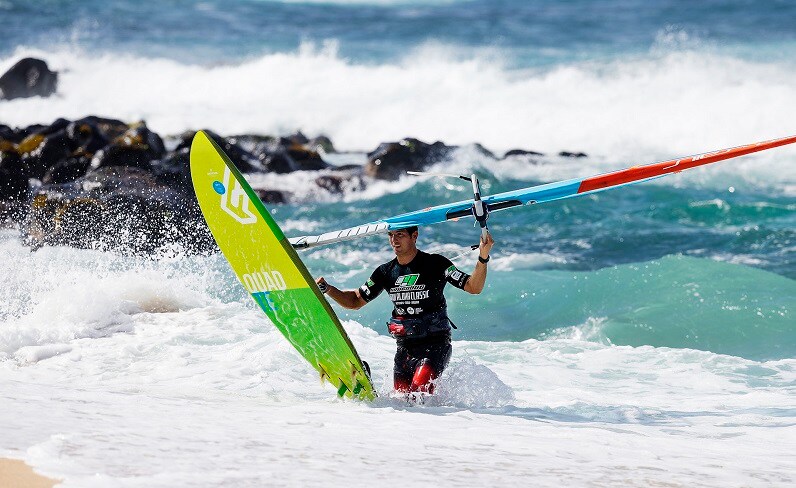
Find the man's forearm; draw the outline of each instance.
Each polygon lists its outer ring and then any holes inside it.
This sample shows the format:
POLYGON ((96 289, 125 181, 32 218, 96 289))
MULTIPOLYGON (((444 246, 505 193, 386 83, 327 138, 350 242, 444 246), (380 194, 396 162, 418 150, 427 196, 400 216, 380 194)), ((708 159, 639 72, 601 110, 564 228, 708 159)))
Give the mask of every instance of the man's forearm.
POLYGON ((341 306, 348 309, 360 309, 365 303, 363 299, 353 290, 341 290, 332 285, 328 285, 328 290, 326 294, 341 306))
POLYGON ((487 273, 487 264, 478 261, 475 266, 474 270, 467 282, 465 290, 473 294, 479 294, 483 289, 485 284, 487 273))

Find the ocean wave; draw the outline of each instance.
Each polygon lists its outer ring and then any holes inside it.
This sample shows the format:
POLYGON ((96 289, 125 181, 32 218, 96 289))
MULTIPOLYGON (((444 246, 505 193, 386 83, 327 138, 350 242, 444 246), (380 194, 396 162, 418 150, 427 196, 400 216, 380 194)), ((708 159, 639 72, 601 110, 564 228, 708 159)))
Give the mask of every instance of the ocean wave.
POLYGON ((62 248, 48 248, 32 253, 15 239, 1 239, 0 244, 0 300, 3 304, 0 314, 0 359, 14 357, 24 362, 33 362, 72 350, 66 344, 78 339, 97 339, 123 332, 133 332, 137 315, 175 313, 199 307, 207 303, 217 303, 219 299, 211 295, 206 287, 217 277, 215 269, 209 266, 197 273, 196 263, 189 266, 179 257, 155 261, 130 259, 103 252, 62 248))
POLYGON ((492 314, 489 320, 468 324, 467 336, 482 340, 488 337, 505 340, 519 340, 527 338, 584 340, 611 345, 647 346, 696 349, 760 360, 792 357, 796 352, 796 336, 791 326, 795 305, 796 281, 781 276, 744 266, 697 258, 670 256, 659 260, 641 264, 623 265, 585 273, 553 271, 514 271, 511 276, 493 277, 494 283, 490 289, 492 314), (513 317, 530 317, 519 323, 513 317))
MULTIPOLYGON (((286 133, 299 129, 311 134, 326 133, 339 148, 366 151, 380 143, 409 136, 455 144, 479 142, 495 151, 523 148, 554 154, 562 150, 586 151, 615 167, 681 156, 777 137, 793 131, 789 107, 796 104, 796 91, 790 82, 796 69, 789 63, 755 62, 711 52, 682 51, 617 60, 563 64, 543 69, 512 69, 496 56, 464 57, 453 47, 431 43, 407 52, 402 61, 362 64, 342 58, 334 43, 319 46, 306 42, 298 51, 267 54, 237 64, 205 66, 125 54, 95 54, 65 47, 47 52, 40 49, 18 48, 12 56, 0 60, 0 71, 24 55, 41 56, 62 73, 58 97, 4 101, 2 122, 15 125, 49 122, 58 117, 77 118, 91 113, 131 120, 145 119, 153 129, 165 134, 206 127, 221 133, 286 133)), ((756 164, 741 170, 795 179, 794 170, 780 162, 795 150, 784 148, 752 157, 756 164)))

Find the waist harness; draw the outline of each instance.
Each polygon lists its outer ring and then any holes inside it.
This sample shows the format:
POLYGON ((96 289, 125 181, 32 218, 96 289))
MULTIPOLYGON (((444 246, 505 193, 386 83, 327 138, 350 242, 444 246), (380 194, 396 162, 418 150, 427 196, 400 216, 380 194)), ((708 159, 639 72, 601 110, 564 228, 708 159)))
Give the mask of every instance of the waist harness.
POLYGON ((389 333, 394 337, 400 341, 407 340, 420 339, 438 336, 446 336, 450 333, 452 323, 447 315, 447 310, 445 309, 436 312, 428 313, 417 317, 393 316, 387 324, 389 333))

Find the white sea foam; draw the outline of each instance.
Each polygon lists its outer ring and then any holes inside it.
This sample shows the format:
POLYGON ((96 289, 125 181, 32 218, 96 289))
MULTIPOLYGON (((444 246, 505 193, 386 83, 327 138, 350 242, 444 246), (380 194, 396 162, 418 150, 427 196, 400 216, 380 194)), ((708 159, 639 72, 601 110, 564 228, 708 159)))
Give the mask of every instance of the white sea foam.
POLYGON ((497 271, 513 271, 523 269, 533 269, 554 264, 562 264, 566 263, 566 259, 557 255, 541 253, 518 253, 510 252, 494 258, 494 263, 491 264, 491 268, 497 271))
POLYGON ((93 251, 80 251, 58 248, 46 248, 34 254, 22 247, 17 240, 0 240, 0 254, 3 258, 0 294, 3 304, 0 321, 0 358, 14 357, 22 361, 35 361, 68 351, 64 344, 76 339, 108 337, 119 332, 132 333, 135 325, 134 316, 144 313, 172 313, 197 307, 212 299, 196 287, 199 283, 177 270, 166 271, 153 263, 126 263, 120 258, 93 251))
MULTIPOLYGON (((686 349, 618 347, 600 339, 602 321, 595 318, 543 341, 507 342, 455 341, 452 364, 440 380, 440 397, 422 407, 391 400, 368 405, 334 400, 334 394, 239 289, 222 259, 186 258, 149 263, 88 251, 46 248, 32 254, 15 240, 0 239, 0 454, 24 458, 45 474, 65 479, 64 487, 175 486, 350 485, 354 472, 358 483, 372 485, 516 486, 533 479, 536 486, 789 485, 794 481, 792 457, 796 444, 792 395, 796 366, 793 359, 760 362, 686 349)), ((571 65, 540 72, 512 72, 491 59, 460 59, 439 46, 409 55, 403 63, 362 67, 342 59, 332 50, 269 55, 235 66, 198 67, 162 60, 23 50, 0 62, 0 72, 22 55, 39 55, 64 72, 59 98, 9 101, 0 105, 0 121, 17 125, 95 114, 131 120, 144 118, 162 134, 206 126, 223 133, 327 132, 339 148, 372 149, 378 142, 410 136, 462 144, 478 140, 497 152, 515 146, 552 153, 563 149, 587 151, 591 158, 534 165, 519 158, 496 164, 466 148, 441 166, 463 172, 485 168, 498 178, 555 180, 788 134, 795 94, 790 67, 688 52, 600 65, 571 65)), ((714 170, 758 185, 776 178, 791 195, 796 187, 791 149, 779 149, 714 170)), ((365 326, 359 312, 343 324, 360 354, 370 362, 378 390, 389 392, 394 342, 365 326)), ((306 255, 334 262, 364 276, 385 254, 334 252, 331 248, 306 255)), ((557 257, 529 254, 496 258, 492 268, 533 268, 557 257)), ((408 177, 394 187, 384 183, 365 199, 411 186, 408 177)), ((709 179, 698 171, 668 181, 702 184, 709 179)), ((295 230, 311 229, 294 220, 295 230)))
POLYGON ((215 260, 197 257, 151 262, 74 249, 43 249, 33 254, 1 233, 2 303, 18 303, 0 317, 0 456, 22 457, 43 473, 64 480, 64 487, 145 486, 245 486, 350 485, 353 471, 358 483, 385 486, 440 483, 450 486, 519 485, 532 478, 538 486, 580 485, 596 479, 606 486, 688 485, 698 478, 704 486, 791 484, 792 464, 785 454, 795 448, 791 389, 796 376, 795 360, 760 362, 684 349, 616 347, 569 334, 542 341, 508 342, 454 341, 454 358, 438 382, 439 394, 420 405, 389 397, 395 341, 351 319, 342 323, 362 357, 369 361, 381 399, 371 404, 336 400, 333 388, 321 385, 317 374, 243 294, 227 295, 235 285, 229 271, 214 271, 215 260))
MULTIPOLYGON (((162 133, 177 133, 185 129, 210 128, 222 133, 285 133, 300 129, 310 134, 327 133, 340 149, 372 150, 378 143, 410 136, 456 144, 479 142, 497 152, 516 147, 555 153, 561 150, 581 150, 617 163, 649 162, 783 136, 794 131, 790 107, 796 105, 796 88, 792 87, 793 65, 746 61, 708 52, 684 51, 610 62, 563 65, 545 70, 513 70, 502 65, 497 56, 463 58, 456 48, 430 43, 407 54, 404 60, 390 64, 363 65, 339 57, 333 42, 320 47, 305 43, 298 52, 270 54, 235 65, 200 66, 120 54, 96 56, 66 48, 52 52, 22 48, 0 62, 0 72, 20 57, 30 55, 46 58, 54 69, 63 70, 57 98, 16 100, 3 103, 0 119, 14 125, 48 122, 60 116, 75 118, 92 113, 130 120, 146 119, 152 128, 162 133)), ((777 164, 793 180, 796 170, 777 164)), ((756 166, 767 164, 768 156, 757 156, 756 166)), ((795 149, 779 149, 777 159, 795 149)))
POLYGON ((610 340, 604 332, 604 328, 607 322, 605 318, 599 317, 589 317, 583 324, 555 329, 543 335, 547 339, 559 339, 580 341, 593 342, 604 344, 611 344, 610 340))
MULTIPOLYGON (((745 61, 715 54, 685 51, 611 62, 563 65, 545 70, 512 70, 502 65, 498 55, 464 57, 456 48, 430 43, 392 64, 362 65, 340 58, 333 42, 319 48, 305 43, 298 52, 270 54, 235 65, 202 66, 127 55, 95 55, 66 48, 50 52, 21 48, 0 63, 0 72, 23 55, 46 58, 54 68, 62 71, 58 97, 13 100, 0 105, 0 122, 18 126, 92 114, 132 121, 142 119, 162 135, 206 127, 222 134, 247 133, 287 134, 299 129, 310 135, 326 133, 340 150, 370 151, 383 141, 395 141, 407 136, 464 146, 435 168, 440 171, 466 173, 485 169, 498 179, 549 181, 586 177, 623 168, 778 137, 793 132, 789 107, 796 105, 796 91, 790 82, 795 70, 789 65, 745 61), (472 142, 480 142, 500 156, 510 147, 544 151, 545 157, 515 157, 497 161, 477 151, 472 142), (579 159, 556 157, 560 150, 585 151, 591 157, 579 159)), ((785 147, 671 177, 653 184, 725 188, 745 182, 754 188, 791 195, 796 180, 795 147, 785 147)), ((287 191, 290 201, 329 201, 340 198, 313 183, 321 173, 260 176, 259 186, 287 191)), ((419 181, 415 178, 404 178, 397 182, 353 181, 343 187, 345 200, 368 200, 407 189, 419 181)), ((345 156, 345 162, 366 162, 363 152, 345 156)), ((483 188, 489 193, 488 179, 483 188)))

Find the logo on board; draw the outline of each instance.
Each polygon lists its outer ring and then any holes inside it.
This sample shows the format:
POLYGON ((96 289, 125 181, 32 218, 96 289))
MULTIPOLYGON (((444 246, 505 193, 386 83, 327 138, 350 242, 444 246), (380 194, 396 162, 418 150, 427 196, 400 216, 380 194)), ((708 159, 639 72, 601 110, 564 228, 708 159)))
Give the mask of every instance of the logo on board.
POLYGON ((257 222, 257 217, 251 209, 251 202, 245 191, 233 176, 229 168, 225 168, 223 183, 219 181, 214 181, 212 185, 215 192, 220 195, 220 205, 223 211, 229 215, 239 223, 245 225, 253 224, 257 222))
POLYGON ((269 271, 262 267, 259 271, 252 271, 242 275, 241 279, 246 289, 265 312, 274 312, 279 309, 278 305, 274 302, 271 296, 271 292, 275 291, 286 290, 287 286, 286 282, 282 274, 276 270, 269 271))

